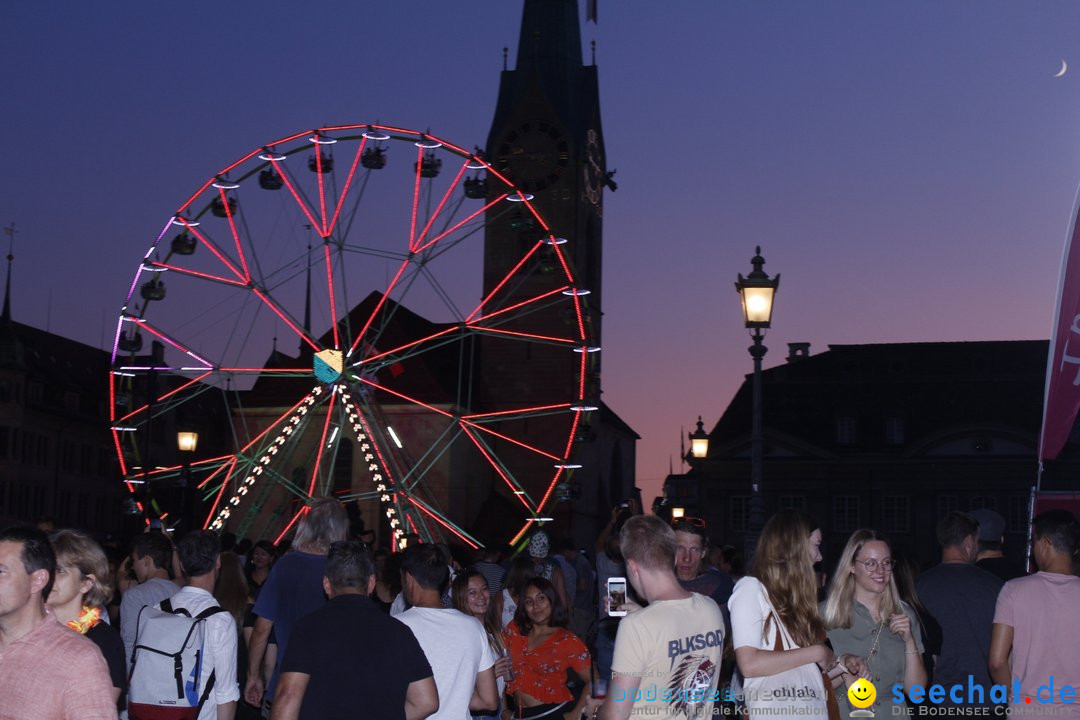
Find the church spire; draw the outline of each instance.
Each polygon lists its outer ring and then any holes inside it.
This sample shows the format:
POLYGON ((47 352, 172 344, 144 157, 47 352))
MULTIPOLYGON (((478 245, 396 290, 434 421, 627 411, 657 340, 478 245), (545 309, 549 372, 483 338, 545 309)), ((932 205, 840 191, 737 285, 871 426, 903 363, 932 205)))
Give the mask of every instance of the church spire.
POLYGON ((524 75, 534 70, 542 75, 560 75, 582 67, 581 36, 577 0, 525 0, 518 49, 516 69, 524 75))
POLYGON ((5 324, 10 324, 11 320, 10 295, 11 283, 12 266, 14 258, 13 251, 13 247, 14 237, 16 233, 15 224, 12 222, 8 227, 4 228, 4 232, 9 238, 9 251, 7 257, 8 262, 4 298, 2 311, 0 318, 5 324))

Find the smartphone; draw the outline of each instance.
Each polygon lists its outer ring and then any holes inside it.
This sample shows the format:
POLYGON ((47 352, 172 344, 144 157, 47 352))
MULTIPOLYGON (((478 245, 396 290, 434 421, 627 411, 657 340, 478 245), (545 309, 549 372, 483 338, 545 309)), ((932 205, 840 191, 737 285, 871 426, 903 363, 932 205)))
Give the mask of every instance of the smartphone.
POLYGON ((627 614, 625 610, 616 609, 626 603, 626 578, 622 577, 612 577, 607 580, 608 616, 624 616, 627 614))

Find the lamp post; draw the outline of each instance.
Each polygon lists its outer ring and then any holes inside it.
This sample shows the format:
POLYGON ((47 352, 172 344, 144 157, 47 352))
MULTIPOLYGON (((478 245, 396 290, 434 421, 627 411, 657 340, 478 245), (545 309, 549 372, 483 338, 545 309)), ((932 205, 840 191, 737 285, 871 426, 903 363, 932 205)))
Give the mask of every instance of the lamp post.
POLYGON ((775 294, 778 288, 780 277, 770 278, 762 269, 765 262, 760 247, 756 247, 754 256, 751 261, 754 270, 745 278, 739 273, 735 287, 740 294, 745 326, 751 333, 753 344, 749 349, 754 365, 752 388, 751 469, 751 488, 750 511, 744 556, 748 564, 752 557, 765 519, 762 485, 763 448, 761 378, 762 359, 768 350, 763 344, 764 331, 770 327, 775 294))
POLYGON ((190 459, 195 453, 199 437, 199 433, 192 431, 178 431, 177 436, 177 448, 182 459, 181 489, 182 515, 182 526, 185 533, 197 528, 197 521, 195 517, 194 498, 195 490, 190 468, 190 459))
POLYGON ((696 459, 701 459, 706 458, 709 444, 709 435, 704 429, 701 416, 698 417, 696 430, 689 434, 691 449, 691 456, 696 459))

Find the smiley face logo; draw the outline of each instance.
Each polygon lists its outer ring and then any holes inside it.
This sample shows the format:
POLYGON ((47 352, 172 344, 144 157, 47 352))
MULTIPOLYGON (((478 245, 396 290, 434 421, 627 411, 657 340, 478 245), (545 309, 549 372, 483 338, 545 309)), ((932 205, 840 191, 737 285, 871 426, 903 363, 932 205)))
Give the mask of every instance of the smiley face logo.
POLYGON ((863 678, 859 678, 849 686, 847 694, 849 701, 854 707, 862 709, 866 708, 873 704, 876 698, 876 690, 873 684, 863 678))

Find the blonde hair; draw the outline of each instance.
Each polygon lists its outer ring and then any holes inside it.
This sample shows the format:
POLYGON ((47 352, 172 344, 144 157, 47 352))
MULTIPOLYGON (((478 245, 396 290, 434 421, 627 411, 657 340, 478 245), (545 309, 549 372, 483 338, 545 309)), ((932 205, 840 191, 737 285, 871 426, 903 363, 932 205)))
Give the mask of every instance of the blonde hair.
MULTIPOLYGON (((845 546, 831 581, 822 616, 826 627, 830 629, 851 627, 855 590, 854 564, 859 553, 866 544, 873 541, 883 542, 889 549, 890 557, 892 553, 891 543, 885 536, 872 529, 859 529, 852 534, 845 546)), ((902 607, 894 575, 890 571, 888 584, 885 589, 880 610, 882 619, 901 611, 902 607)))
POLYGON ((92 607, 104 606, 112 597, 112 589, 108 561, 102 549, 88 534, 75 530, 65 529, 50 534, 50 542, 55 553, 58 565, 70 566, 78 570, 83 579, 92 579, 92 585, 83 598, 83 604, 92 607))
MULTIPOLYGON (((797 645, 805 647, 821 643, 825 636, 825 629, 818 612, 815 576, 808 548, 809 537, 818 527, 816 522, 805 513, 795 510, 784 510, 773 515, 765 525, 758 540, 749 574, 759 580, 765 588, 770 600, 780 619, 797 645)), ((767 619, 763 628, 763 640, 767 642, 772 623, 767 619)))

